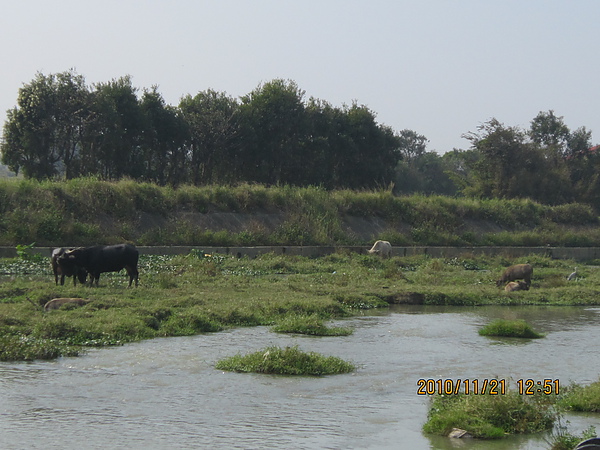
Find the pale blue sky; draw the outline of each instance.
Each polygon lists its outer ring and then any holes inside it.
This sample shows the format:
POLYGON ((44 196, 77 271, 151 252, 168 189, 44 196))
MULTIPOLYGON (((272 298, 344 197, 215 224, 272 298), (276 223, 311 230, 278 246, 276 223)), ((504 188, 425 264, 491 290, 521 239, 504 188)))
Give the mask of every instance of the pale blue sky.
POLYGON ((6 110, 15 106, 18 89, 39 71, 45 74, 57 73, 73 68, 91 84, 131 74, 134 86, 141 89, 157 85, 168 104, 177 105, 181 97, 211 88, 238 97, 275 78, 293 79, 307 94, 339 106, 357 101, 375 111, 378 121, 398 131, 408 128, 426 136, 430 141, 428 148, 442 153, 455 148, 468 149, 468 142, 460 136, 493 117, 507 125, 526 128, 539 111, 554 110, 572 130, 582 126, 592 131, 594 144, 599 142, 600 124, 598 76, 600 69, 600 1, 592 0, 367 0, 212 0, 143 1, 139 0, 21 0, 17 2, 4 1, 0 7, 0 40, 3 49, 0 67, 0 124, 4 124, 6 110))

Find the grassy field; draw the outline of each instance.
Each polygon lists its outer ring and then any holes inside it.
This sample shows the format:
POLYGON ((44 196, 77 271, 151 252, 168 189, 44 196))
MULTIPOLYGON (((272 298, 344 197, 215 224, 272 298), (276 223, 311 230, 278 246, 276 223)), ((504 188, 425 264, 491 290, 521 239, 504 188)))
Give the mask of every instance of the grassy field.
POLYGON ((470 257, 447 259, 435 259, 424 256, 383 260, 374 256, 349 253, 338 253, 317 259, 269 254, 253 259, 191 253, 178 256, 141 256, 139 288, 128 288, 125 274, 103 274, 98 288, 78 285, 74 288, 70 280, 63 286, 55 286, 47 258, 23 256, 19 258, 0 260, 0 337, 4 339, 0 353, 0 359, 18 359, 49 358, 72 353, 88 346, 104 346, 164 336, 176 336, 218 331, 228 327, 270 325, 275 331, 314 334, 345 333, 349 331, 326 327, 326 320, 352 315, 361 309, 386 307, 392 303, 420 303, 434 305, 600 305, 600 271, 591 266, 578 265, 579 281, 567 282, 566 277, 575 263, 535 256, 509 262, 503 258, 470 257), (494 281, 506 266, 514 262, 529 262, 535 267, 531 290, 508 293, 496 287, 494 281), (91 301, 82 307, 65 304, 60 310, 44 312, 43 305, 51 299, 62 297, 82 298, 91 301), (32 349, 43 349, 46 345, 56 349, 37 356, 32 349), (15 349, 20 345, 24 348, 22 356, 15 349))

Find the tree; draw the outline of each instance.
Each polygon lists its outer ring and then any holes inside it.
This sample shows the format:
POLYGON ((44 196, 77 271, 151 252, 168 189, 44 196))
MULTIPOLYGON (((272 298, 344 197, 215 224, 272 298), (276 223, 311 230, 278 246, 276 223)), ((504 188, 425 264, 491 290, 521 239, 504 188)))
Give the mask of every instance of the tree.
POLYGON ((141 144, 144 166, 137 166, 140 172, 133 174, 136 179, 145 179, 153 181, 161 185, 167 184, 176 185, 184 181, 184 169, 186 164, 183 145, 188 134, 188 127, 178 109, 167 105, 155 86, 150 90, 145 90, 140 101, 140 108, 144 121, 141 144))
POLYGON ((88 94, 83 77, 71 71, 45 76, 41 72, 29 83, 20 88, 17 101, 18 106, 8 112, 4 128, 4 141, 2 145, 2 161, 17 173, 22 168, 26 177, 39 179, 48 178, 66 172, 67 177, 72 177, 72 163, 78 154, 80 136, 87 117, 87 108, 88 94))
POLYGON ((238 138, 242 176, 245 180, 269 184, 301 184, 304 176, 303 141, 306 135, 306 114, 303 99, 305 93, 291 80, 277 79, 259 86, 249 94, 241 98, 240 113, 240 131, 238 138))
POLYGON ((341 117, 339 133, 341 138, 344 142, 338 157, 334 173, 337 183, 336 187, 363 188, 373 188, 379 186, 386 186, 394 180, 394 173, 396 165, 401 158, 399 138, 390 127, 377 124, 374 113, 365 106, 354 103, 351 107, 344 108, 345 116, 341 117))
POLYGON ((405 160, 412 160, 418 158, 426 152, 427 143, 430 141, 424 136, 419 134, 412 130, 404 129, 399 133, 399 143, 400 147, 399 150, 405 160))
POLYGON ((128 175, 133 177, 143 171, 144 161, 140 146, 143 127, 143 117, 137 95, 137 89, 132 86, 130 77, 126 76, 109 82, 96 84, 92 96, 92 118, 86 139, 86 158, 84 162, 84 173, 92 174, 96 173, 107 179, 118 179, 128 175))
POLYGON ((486 197, 509 198, 530 198, 544 203, 555 204, 572 200, 572 194, 568 171, 562 161, 553 154, 555 141, 545 138, 538 142, 551 142, 550 148, 528 140, 528 134, 517 127, 506 127, 494 118, 478 128, 479 133, 470 133, 464 136, 472 142, 472 150, 478 155, 470 167, 469 180, 462 192, 466 194, 486 197))
POLYGON ((509 187, 511 186, 511 179, 526 164, 528 149, 525 144, 525 134, 516 127, 506 127, 496 119, 492 119, 478 127, 477 132, 470 132, 462 136, 471 142, 472 149, 476 151, 480 156, 476 162, 472 172, 475 182, 470 185, 469 193, 485 197, 498 197, 503 198, 510 197, 509 187))
POLYGON ((551 148, 556 152, 562 155, 566 154, 570 133, 569 129, 564 123, 562 116, 558 117, 554 115, 554 111, 551 110, 546 113, 541 111, 531 122, 529 134, 533 142, 542 146, 551 148))
POLYGON ((396 169, 396 176, 394 190, 395 193, 408 193, 419 192, 424 194, 455 195, 457 192, 457 188, 451 176, 450 172, 453 167, 449 164, 447 159, 435 152, 424 152, 418 156, 400 161, 396 169))
POLYGON ((187 163, 190 169, 189 179, 194 185, 231 182, 236 180, 242 168, 237 154, 234 140, 238 131, 238 125, 236 119, 239 106, 237 101, 223 93, 219 93, 210 89, 199 93, 194 97, 187 95, 180 101, 179 108, 190 132, 187 142, 187 163))

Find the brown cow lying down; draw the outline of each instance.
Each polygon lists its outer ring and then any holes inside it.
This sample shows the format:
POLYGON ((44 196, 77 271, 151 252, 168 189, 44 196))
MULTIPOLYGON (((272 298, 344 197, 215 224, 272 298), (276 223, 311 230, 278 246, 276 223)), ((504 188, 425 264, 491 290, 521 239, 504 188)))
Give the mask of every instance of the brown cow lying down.
POLYGON ((498 281, 497 279, 496 285, 499 286, 507 282, 519 280, 524 280, 529 287, 531 284, 531 277, 533 273, 533 267, 529 264, 518 264, 509 267, 504 271, 502 276, 498 281))
POLYGON ((45 311, 55 310, 66 304, 75 304, 79 306, 83 306, 90 301, 79 298, 56 298, 47 302, 44 306, 45 311))
POLYGON ((391 244, 387 241, 377 240, 374 244, 372 248, 367 252, 370 254, 377 254, 382 257, 387 258, 391 256, 392 248, 391 244))
POLYGON ((507 283, 504 289, 506 292, 510 292, 522 290, 529 290, 529 286, 526 282, 522 281, 512 281, 508 283, 507 283))

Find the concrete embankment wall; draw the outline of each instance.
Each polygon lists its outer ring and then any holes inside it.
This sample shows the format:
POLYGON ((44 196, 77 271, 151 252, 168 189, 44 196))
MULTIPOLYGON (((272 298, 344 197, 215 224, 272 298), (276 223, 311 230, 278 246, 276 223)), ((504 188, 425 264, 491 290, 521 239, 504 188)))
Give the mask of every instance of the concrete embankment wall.
MULTIPOLYGON (((534 254, 551 257, 557 259, 573 259, 579 261, 584 261, 600 259, 600 247, 448 247, 416 246, 414 247, 394 247, 392 252, 393 256, 403 256, 426 255, 437 257, 451 258, 472 255, 503 255, 509 257, 519 257, 534 254)), ((347 246, 272 246, 238 247, 186 246, 155 246, 149 247, 137 246, 141 254, 158 255, 167 255, 186 254, 193 250, 202 251, 209 254, 222 254, 240 257, 247 256, 252 258, 265 253, 269 253, 315 257, 322 256, 340 251, 348 251, 365 254, 369 247, 347 246)), ((8 258, 17 256, 16 248, 12 247, 0 247, 0 257, 8 258)), ((29 250, 33 253, 37 253, 50 257, 52 247, 37 247, 29 250)))

